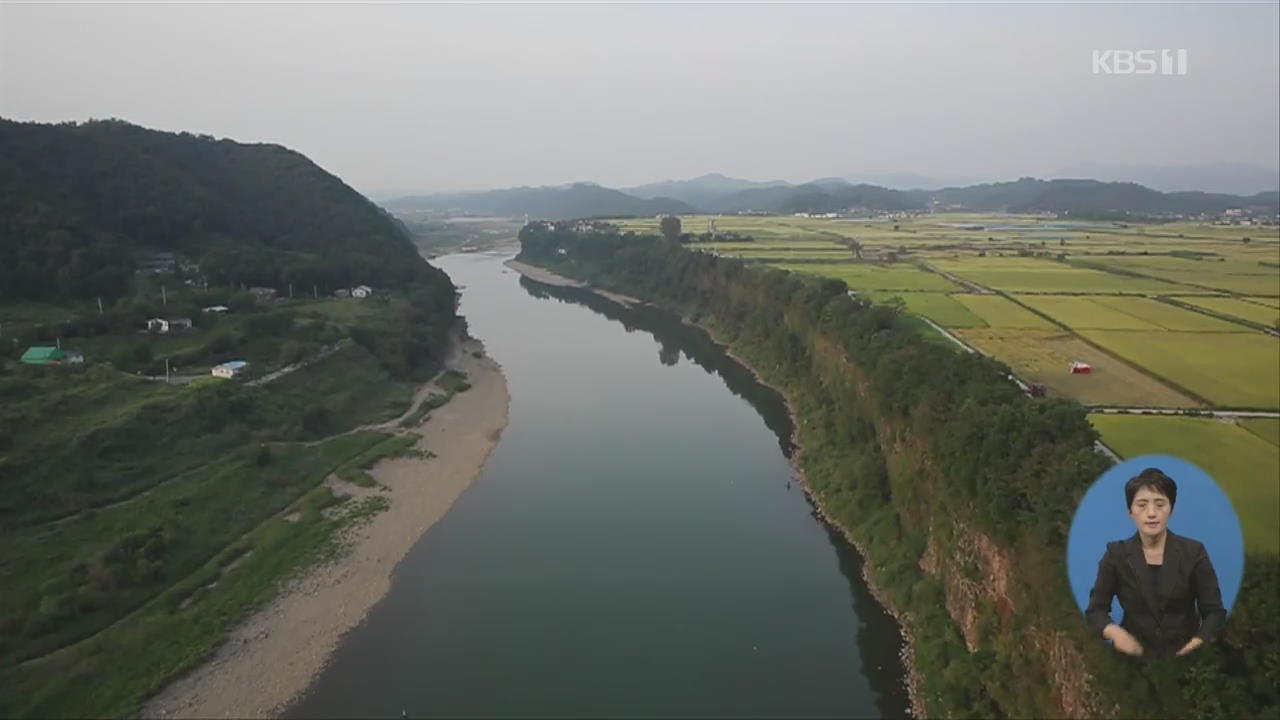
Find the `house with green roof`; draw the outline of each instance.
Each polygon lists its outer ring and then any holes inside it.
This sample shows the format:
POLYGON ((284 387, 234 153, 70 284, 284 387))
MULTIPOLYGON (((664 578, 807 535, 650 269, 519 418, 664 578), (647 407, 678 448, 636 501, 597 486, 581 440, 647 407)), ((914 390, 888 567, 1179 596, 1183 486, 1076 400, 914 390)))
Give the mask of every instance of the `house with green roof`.
POLYGON ((52 346, 31 346, 24 353, 21 358, 22 363, 37 365, 62 364, 70 364, 81 363, 85 360, 83 354, 77 351, 70 351, 52 346))

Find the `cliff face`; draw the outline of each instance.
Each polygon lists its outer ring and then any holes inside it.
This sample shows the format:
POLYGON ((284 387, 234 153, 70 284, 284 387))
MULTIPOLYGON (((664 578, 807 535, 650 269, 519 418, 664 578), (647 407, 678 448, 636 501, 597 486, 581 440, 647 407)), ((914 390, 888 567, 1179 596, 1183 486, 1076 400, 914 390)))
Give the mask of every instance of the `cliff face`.
POLYGON ((602 287, 663 305, 705 326, 791 400, 805 481, 828 519, 841 526, 863 554, 879 596, 907 628, 913 692, 929 715, 941 717, 1274 717, 1280 707, 1280 630, 1280 566, 1273 558, 1251 556, 1237 604, 1223 639, 1175 662, 1145 664, 1114 652, 1088 631, 1072 597, 1065 566, 1067 536, 1074 508, 1087 488, 1110 463, 1093 451, 1095 436, 1080 405, 1064 400, 1028 398, 1007 382, 1007 367, 980 357, 955 353, 925 341, 891 309, 854 300, 840 281, 810 278, 685 250, 677 244, 608 231, 579 234, 567 228, 535 223, 521 232, 522 258, 602 287))
POLYGON ((1022 656, 1036 659, 1048 681, 1049 705, 1041 708, 1043 714, 1064 717, 1095 717, 1106 714, 1077 640, 1050 626, 1045 618, 1037 616, 1035 597, 1019 591, 1023 584, 1016 573, 1021 562, 1043 563, 1039 549, 1031 548, 1020 558, 1014 549, 1001 546, 962 514, 931 512, 946 494, 946 479, 941 476, 927 443, 910 428, 874 414, 875 402, 866 375, 837 344, 823 335, 813 335, 808 355, 813 370, 825 388, 855 401, 861 411, 872 414, 879 448, 889 473, 891 487, 910 487, 912 492, 894 494, 894 509, 909 532, 924 537, 924 552, 917 563, 919 571, 938 580, 944 591, 946 613, 962 635, 967 652, 974 654, 993 647, 996 637, 1019 644, 1022 656))

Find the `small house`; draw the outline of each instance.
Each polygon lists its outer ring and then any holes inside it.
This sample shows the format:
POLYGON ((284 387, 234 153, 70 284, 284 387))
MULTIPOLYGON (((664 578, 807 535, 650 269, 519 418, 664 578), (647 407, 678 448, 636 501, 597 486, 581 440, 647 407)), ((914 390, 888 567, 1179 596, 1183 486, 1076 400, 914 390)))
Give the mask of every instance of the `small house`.
POLYGON ((246 361, 238 360, 233 360, 214 366, 211 370, 211 374, 216 377, 231 379, 241 375, 245 373, 249 365, 246 361))
POLYGON ((257 302, 269 302, 275 299, 275 298, 278 293, 277 289, 264 287, 252 287, 248 290, 254 297, 257 302))
POLYGON ((229 307, 224 305, 216 305, 203 308, 203 312, 208 313, 226 313, 229 311, 229 307))
POLYGON ((47 365, 76 364, 83 363, 84 359, 83 354, 77 351, 69 351, 53 346, 30 346, 21 357, 21 362, 34 365, 47 365))
POLYGON ((364 285, 361 285, 351 288, 350 293, 352 297, 362 299, 366 298, 372 295, 374 291, 368 286, 364 285))
POLYGON ((1069 370, 1071 374, 1089 374, 1092 372, 1092 368, 1089 364, 1077 361, 1071 363, 1069 370))
POLYGON ((147 331, 164 334, 174 332, 191 329, 193 325, 191 318, 152 318, 147 321, 147 331))

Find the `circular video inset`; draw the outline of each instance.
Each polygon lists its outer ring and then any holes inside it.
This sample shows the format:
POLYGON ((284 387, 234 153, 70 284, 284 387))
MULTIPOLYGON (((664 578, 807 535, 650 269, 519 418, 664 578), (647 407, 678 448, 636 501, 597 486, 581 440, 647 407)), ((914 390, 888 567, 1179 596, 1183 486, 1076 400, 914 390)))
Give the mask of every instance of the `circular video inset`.
POLYGON ((1186 655, 1218 637, 1239 591, 1244 567, 1244 544, 1240 524, 1230 499, 1206 471, 1184 460, 1166 454, 1134 457, 1109 469, 1089 488, 1077 509, 1069 535, 1067 565, 1073 596, 1091 630, 1120 652, 1146 659, 1186 655))

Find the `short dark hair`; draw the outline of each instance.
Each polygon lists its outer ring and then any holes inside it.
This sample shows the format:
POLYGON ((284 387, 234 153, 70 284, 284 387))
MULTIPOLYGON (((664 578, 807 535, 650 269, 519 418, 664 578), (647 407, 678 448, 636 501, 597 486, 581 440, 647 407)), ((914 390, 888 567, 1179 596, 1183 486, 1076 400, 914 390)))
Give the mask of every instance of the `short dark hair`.
POLYGON ((1125 485, 1126 507, 1131 509, 1134 497, 1140 489, 1147 488, 1164 495, 1169 499, 1171 509, 1176 504, 1177 490, 1176 482, 1158 468, 1150 467, 1130 479, 1125 485))

